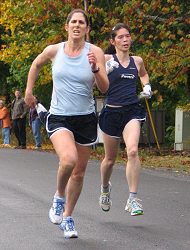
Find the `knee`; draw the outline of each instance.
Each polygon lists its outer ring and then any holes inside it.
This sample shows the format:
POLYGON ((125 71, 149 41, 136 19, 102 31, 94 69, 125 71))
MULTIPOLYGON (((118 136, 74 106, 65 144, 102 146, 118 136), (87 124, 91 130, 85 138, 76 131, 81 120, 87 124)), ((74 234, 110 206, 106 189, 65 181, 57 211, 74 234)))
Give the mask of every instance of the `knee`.
POLYGON ((106 157, 103 162, 103 164, 105 164, 108 168, 112 168, 113 167, 115 163, 115 159, 109 158, 106 159, 106 157))
POLYGON ((128 149, 127 150, 127 155, 129 160, 130 158, 133 159, 137 157, 138 157, 138 148, 136 147, 132 147, 128 149))
POLYGON ((71 176, 72 181, 79 183, 83 183, 85 172, 83 171, 73 171, 72 175, 71 176))
POLYGON ((62 168, 74 169, 75 166, 77 162, 77 157, 69 154, 65 155, 60 156, 59 161, 59 166, 62 168))

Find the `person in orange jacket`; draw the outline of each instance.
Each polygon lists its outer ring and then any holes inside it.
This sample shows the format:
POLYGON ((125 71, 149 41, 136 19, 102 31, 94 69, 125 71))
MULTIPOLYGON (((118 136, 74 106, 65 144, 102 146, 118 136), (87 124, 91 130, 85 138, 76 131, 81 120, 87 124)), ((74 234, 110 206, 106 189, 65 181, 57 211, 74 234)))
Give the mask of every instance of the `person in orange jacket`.
POLYGON ((0 100, 0 127, 2 128, 2 132, 3 144, 6 145, 10 145, 10 116, 9 111, 7 107, 5 107, 4 102, 3 100, 0 100))

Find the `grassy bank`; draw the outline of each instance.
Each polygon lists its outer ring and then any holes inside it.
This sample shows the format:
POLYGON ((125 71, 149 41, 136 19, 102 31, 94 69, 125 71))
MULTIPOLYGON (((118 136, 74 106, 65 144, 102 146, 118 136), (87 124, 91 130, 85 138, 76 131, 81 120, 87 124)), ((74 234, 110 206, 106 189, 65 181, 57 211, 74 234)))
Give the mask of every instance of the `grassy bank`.
MULTIPOLYGON (((171 149, 167 149, 163 148, 159 151, 155 148, 143 147, 139 147, 139 154, 141 162, 143 168, 148 168, 155 169, 157 168, 162 169, 166 169, 185 174, 190 174, 190 151, 182 151, 184 152, 179 151, 177 152, 171 149)), ((91 155, 91 159, 95 159, 102 160, 104 156, 104 150, 102 145, 98 145, 94 150, 93 148, 91 155)), ((54 151, 51 143, 49 139, 44 131, 42 131, 44 136, 41 137, 43 138, 42 149, 44 151, 54 151)), ((124 147, 121 146, 119 150, 116 162, 124 164, 127 162, 127 155, 124 147)), ((33 137, 30 129, 28 127, 27 132, 27 149, 34 150, 35 148, 33 137)), ((13 148, 17 145, 16 140, 13 134, 11 136, 11 148, 13 148)), ((4 147, 1 143, 0 148, 4 147)), ((0 138, 1 142, 3 140, 0 138)))
MULTIPOLYGON (((190 174, 190 151, 188 151, 178 152, 171 149, 164 149, 164 148, 159 151, 155 148, 139 148, 139 155, 141 162, 143 168, 149 168, 153 169, 155 168, 166 169, 186 174, 190 174)), ((94 151, 93 149, 91 156, 92 158, 102 160, 104 155, 103 148, 102 146, 98 146, 94 151)), ((121 147, 118 154, 117 161, 118 162, 123 163, 127 163, 127 155, 125 150, 121 147)))

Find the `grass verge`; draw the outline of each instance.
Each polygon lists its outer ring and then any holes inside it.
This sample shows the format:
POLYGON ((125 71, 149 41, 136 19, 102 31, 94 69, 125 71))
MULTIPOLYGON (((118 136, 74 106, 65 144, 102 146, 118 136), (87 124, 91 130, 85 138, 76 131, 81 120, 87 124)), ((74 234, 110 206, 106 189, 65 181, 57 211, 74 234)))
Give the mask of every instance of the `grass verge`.
MULTIPOLYGON (((142 167, 144 168, 155 169, 165 169, 184 174, 190 175, 190 151, 174 151, 170 149, 161 149, 159 152, 157 149, 153 148, 139 148, 139 155, 142 167)), ((92 150, 91 155, 91 159, 102 160, 104 156, 104 150, 102 145, 98 145, 95 149, 92 150)), ((127 162, 127 155, 125 150, 122 146, 119 150, 118 155, 116 161, 116 163, 126 164, 127 162)), ((39 150, 46 151, 48 151, 55 152, 51 143, 46 143, 48 144, 43 144, 42 149, 39 150)), ((35 150, 34 144, 30 144, 26 146, 28 150, 35 150)), ((9 146, 9 148, 14 148, 17 144, 9 146)), ((5 148, 5 146, 1 144, 0 148, 5 148)))

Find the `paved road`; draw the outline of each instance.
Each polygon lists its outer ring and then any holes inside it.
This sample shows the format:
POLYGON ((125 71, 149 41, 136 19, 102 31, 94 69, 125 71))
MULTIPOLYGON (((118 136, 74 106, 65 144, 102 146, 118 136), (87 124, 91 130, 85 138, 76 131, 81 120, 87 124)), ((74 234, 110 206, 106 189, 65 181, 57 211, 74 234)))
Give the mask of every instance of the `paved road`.
POLYGON ((190 177, 176 176, 166 171, 159 171, 143 170, 141 175, 140 196, 143 200, 145 215, 138 217, 132 217, 124 212, 124 208, 128 192, 126 188, 124 168, 118 164, 114 170, 112 181, 112 186, 113 205, 111 211, 107 213, 102 212, 99 208, 98 201, 100 181, 98 161, 90 161, 85 180, 83 192, 80 198, 73 215, 75 219, 76 226, 79 233, 79 239, 65 240, 60 229, 56 226, 50 223, 48 219, 48 212, 55 189, 56 183, 56 174, 58 162, 56 155, 52 153, 24 150, 4 149, 0 149, 0 250, 7 250, 108 250, 190 250, 190 177))

